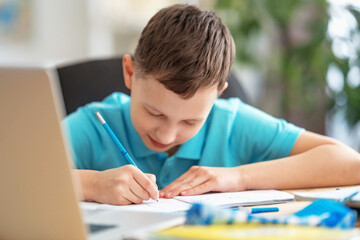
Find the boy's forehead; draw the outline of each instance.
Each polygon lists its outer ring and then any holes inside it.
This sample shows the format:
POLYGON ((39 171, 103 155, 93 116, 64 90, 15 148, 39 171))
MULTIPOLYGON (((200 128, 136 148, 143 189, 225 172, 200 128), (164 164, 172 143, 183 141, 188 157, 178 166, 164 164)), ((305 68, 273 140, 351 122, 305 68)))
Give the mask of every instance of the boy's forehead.
POLYGON ((199 89, 191 98, 185 99, 179 95, 169 90, 162 84, 154 78, 149 78, 145 79, 141 79, 136 82, 140 85, 138 89, 142 92, 138 94, 147 105, 159 111, 164 112, 168 111, 170 109, 175 109, 178 111, 182 110, 182 114, 194 115, 195 113, 199 113, 195 115, 201 115, 206 113, 211 107, 217 96, 217 87, 215 86, 204 88, 199 89))

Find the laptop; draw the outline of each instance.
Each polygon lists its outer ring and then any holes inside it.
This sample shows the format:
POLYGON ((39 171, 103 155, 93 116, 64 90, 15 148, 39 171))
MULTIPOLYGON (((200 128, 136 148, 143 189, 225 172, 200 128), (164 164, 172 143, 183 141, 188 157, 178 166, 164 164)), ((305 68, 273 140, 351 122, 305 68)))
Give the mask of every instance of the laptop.
POLYGON ((64 116, 64 107, 55 72, 51 69, 40 67, 8 67, 0 66, 0 189, 1 196, 0 213, 0 239, 119 239, 184 223, 184 216, 158 213, 96 210, 92 211, 84 211, 78 206, 81 198, 78 177, 72 169, 72 162, 61 127, 61 120, 64 116))

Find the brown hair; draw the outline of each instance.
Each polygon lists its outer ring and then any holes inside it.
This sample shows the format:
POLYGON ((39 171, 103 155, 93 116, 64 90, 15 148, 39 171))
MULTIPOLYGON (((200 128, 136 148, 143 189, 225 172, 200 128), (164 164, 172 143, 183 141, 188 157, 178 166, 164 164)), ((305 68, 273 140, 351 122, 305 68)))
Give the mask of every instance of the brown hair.
POLYGON ((229 76, 235 53, 235 46, 231 35, 229 31, 218 16, 213 11, 202 11, 198 8, 194 6, 182 4, 178 4, 162 9, 153 16, 143 30, 137 47, 135 53, 135 60, 136 74, 145 78, 147 74, 153 76, 168 89, 178 94, 186 99, 192 97, 199 88, 218 84, 218 91, 222 89, 229 76))

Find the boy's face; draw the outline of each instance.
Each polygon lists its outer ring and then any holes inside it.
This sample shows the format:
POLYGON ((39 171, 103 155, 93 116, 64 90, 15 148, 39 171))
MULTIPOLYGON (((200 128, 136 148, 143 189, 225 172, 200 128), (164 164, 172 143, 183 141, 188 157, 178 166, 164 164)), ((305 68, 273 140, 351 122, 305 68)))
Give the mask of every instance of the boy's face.
POLYGON ((145 79, 136 78, 134 74, 130 77, 125 79, 125 83, 131 90, 131 116, 133 124, 146 146, 153 151, 162 152, 171 152, 180 145, 193 137, 202 127, 218 95, 218 91, 216 86, 212 86, 208 88, 199 89, 194 96, 188 99, 183 99, 177 94, 167 89, 153 77, 149 76, 145 79))
POLYGON ((138 79, 134 78, 131 93, 131 117, 135 128, 141 137, 145 145, 151 150, 159 152, 167 152, 185 142, 194 136, 200 129, 203 125, 210 111, 218 93, 216 86, 204 89, 200 89, 192 98, 185 100, 175 93, 167 89, 160 83, 156 80, 152 78, 144 79, 138 79))

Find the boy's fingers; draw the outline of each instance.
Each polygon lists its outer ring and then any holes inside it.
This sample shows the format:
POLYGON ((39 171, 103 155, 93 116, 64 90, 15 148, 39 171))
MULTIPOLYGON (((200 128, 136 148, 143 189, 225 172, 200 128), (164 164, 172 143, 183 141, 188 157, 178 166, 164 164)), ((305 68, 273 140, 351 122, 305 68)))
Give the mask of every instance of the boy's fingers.
POLYGON ((213 186, 213 182, 211 181, 207 181, 203 183, 190 189, 186 190, 185 190, 181 192, 180 193, 181 196, 186 196, 202 194, 208 192, 212 191, 213 186))
POLYGON ((156 181, 156 176, 154 174, 150 174, 146 173, 145 174, 149 179, 150 177, 150 179, 155 185, 157 188, 156 181))
POLYGON ((135 203, 137 204, 142 203, 143 199, 139 198, 135 193, 133 193, 131 189, 130 190, 126 196, 123 197, 125 198, 130 201, 130 202, 135 203))
POLYGON ((188 181, 189 179, 193 179, 195 176, 192 171, 188 170, 179 177, 176 179, 171 183, 165 187, 160 191, 160 197, 167 197, 167 192, 168 194, 170 190, 176 188, 181 185, 182 185, 184 181, 188 181))
POLYGON ((109 201, 109 204, 118 205, 128 205, 132 203, 131 201, 126 198, 122 196, 122 197, 115 202, 111 201, 110 203, 109 201))
POLYGON ((159 193, 157 187, 150 178, 138 169, 138 170, 134 172, 134 178, 139 185, 148 192, 151 198, 155 200, 157 200, 159 196, 159 193))
POLYGON ((148 192, 134 180, 130 183, 130 189, 135 195, 143 200, 149 200, 150 198, 150 196, 148 192))
POLYGON ((186 191, 190 189, 194 188, 200 185, 209 180, 206 176, 197 176, 187 181, 182 183, 176 187, 169 189, 167 193, 171 193, 171 195, 165 195, 166 197, 170 197, 180 195, 181 192, 186 191))
POLYGON ((196 179, 194 176, 191 179, 189 176, 189 180, 185 182, 176 180, 172 183, 161 190, 160 195, 160 197, 169 198, 179 195, 180 191, 187 190, 185 189, 191 188, 186 185, 197 183, 196 182, 192 182, 196 179), (189 184, 186 184, 187 183, 189 184))
POLYGON ((172 183, 168 185, 160 191, 160 197, 165 197, 165 198, 173 196, 172 192, 172 188, 173 189, 177 188, 182 185, 182 181, 178 179, 177 179, 172 182, 172 183))

